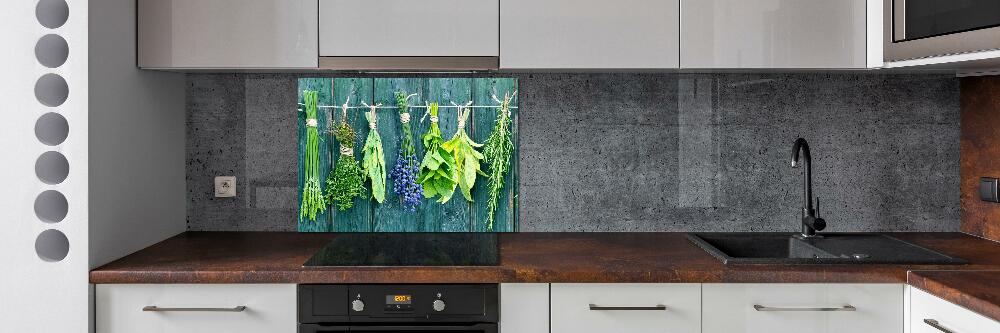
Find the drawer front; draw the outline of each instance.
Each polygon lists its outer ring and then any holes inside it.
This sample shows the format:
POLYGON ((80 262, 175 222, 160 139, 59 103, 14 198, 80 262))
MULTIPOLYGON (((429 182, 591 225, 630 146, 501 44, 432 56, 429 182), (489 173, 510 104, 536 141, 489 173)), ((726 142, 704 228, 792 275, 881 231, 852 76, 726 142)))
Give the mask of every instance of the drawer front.
POLYGON ((901 284, 703 284, 703 333, 753 332, 758 333, 796 332, 800 333, 869 332, 903 332, 903 302, 905 287, 901 284), (854 311, 842 311, 851 309, 844 306, 852 306, 854 311))
POLYGON ((597 333, 616 332, 628 333, 635 332, 699 332, 701 312, 700 284, 551 284, 551 332, 597 333))
POLYGON ((944 300, 916 288, 910 287, 910 314, 909 319, 910 333, 940 333, 944 332, 965 333, 991 333, 1000 332, 1000 323, 957 305, 944 300))
POLYGON ((96 328, 98 333, 199 333, 218 332, 263 333, 296 333, 296 286, 292 284, 241 285, 211 285, 103 284, 96 286, 96 328), (219 309, 231 309, 244 305, 243 311, 206 311, 204 308, 219 309), (154 306, 164 311, 144 311, 143 307, 154 306), (170 311, 191 308, 203 308, 197 311, 170 311))

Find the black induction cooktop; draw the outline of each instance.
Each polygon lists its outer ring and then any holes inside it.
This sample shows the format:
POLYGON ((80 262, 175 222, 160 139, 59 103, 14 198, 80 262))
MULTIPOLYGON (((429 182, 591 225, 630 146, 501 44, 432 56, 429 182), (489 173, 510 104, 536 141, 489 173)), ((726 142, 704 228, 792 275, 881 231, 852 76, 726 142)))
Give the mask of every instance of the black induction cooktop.
POLYGON ((307 267, 320 266, 495 266, 499 264, 499 251, 497 234, 493 233, 339 233, 328 244, 302 265, 307 267))

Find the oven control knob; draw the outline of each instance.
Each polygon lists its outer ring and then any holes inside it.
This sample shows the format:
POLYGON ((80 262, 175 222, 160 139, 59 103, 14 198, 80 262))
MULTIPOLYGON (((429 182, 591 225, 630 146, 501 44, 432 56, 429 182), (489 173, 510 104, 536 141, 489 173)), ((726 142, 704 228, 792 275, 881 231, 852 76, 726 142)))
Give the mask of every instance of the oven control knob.
POLYGON ((363 301, 359 299, 352 301, 351 305, 353 310, 357 312, 360 312, 364 310, 365 305, 363 301))
POLYGON ((434 301, 432 305, 434 310, 438 312, 439 312, 444 310, 446 306, 444 301, 439 299, 434 301))

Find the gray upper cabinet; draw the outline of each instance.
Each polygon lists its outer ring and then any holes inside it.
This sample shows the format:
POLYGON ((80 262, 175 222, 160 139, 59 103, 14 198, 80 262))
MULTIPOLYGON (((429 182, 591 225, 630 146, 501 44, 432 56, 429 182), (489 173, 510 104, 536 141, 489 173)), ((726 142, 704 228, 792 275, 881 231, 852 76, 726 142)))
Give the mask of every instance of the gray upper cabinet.
POLYGON ((178 69, 223 68, 317 68, 317 35, 318 31, 317 0, 138 0, 138 65, 143 68, 178 69))
POLYGON ((502 69, 673 69, 678 68, 679 10, 678 0, 502 0, 500 8, 500 65, 502 69))
POLYGON ((327 57, 494 57, 499 56, 499 0, 319 0, 320 20, 319 42, 320 56, 327 57))
POLYGON ((824 69, 881 67, 882 0, 506 0, 138 0, 138 66, 151 69, 264 69, 425 70, 472 69, 545 70, 741 69, 824 69))
MULTIPOLYGON (((869 38, 865 0, 681 0, 681 68, 869 68, 866 46, 869 38)), ((873 36, 880 40, 882 32, 872 31, 873 36)), ((882 57, 879 49, 877 59, 882 57)))

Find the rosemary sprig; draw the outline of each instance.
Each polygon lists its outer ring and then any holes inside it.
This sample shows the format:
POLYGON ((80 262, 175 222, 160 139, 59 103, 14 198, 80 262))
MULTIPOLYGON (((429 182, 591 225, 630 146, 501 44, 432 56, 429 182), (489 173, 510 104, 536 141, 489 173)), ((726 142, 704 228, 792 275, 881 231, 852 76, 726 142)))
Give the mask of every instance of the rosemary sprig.
POLYGON ((511 118, 510 103, 516 93, 512 94, 506 94, 497 109, 496 121, 493 130, 485 143, 483 154, 488 165, 489 193, 487 205, 487 229, 492 231, 495 220, 495 214, 499 206, 499 200, 503 192, 505 174, 509 171, 510 161, 514 147, 511 138, 511 118))

